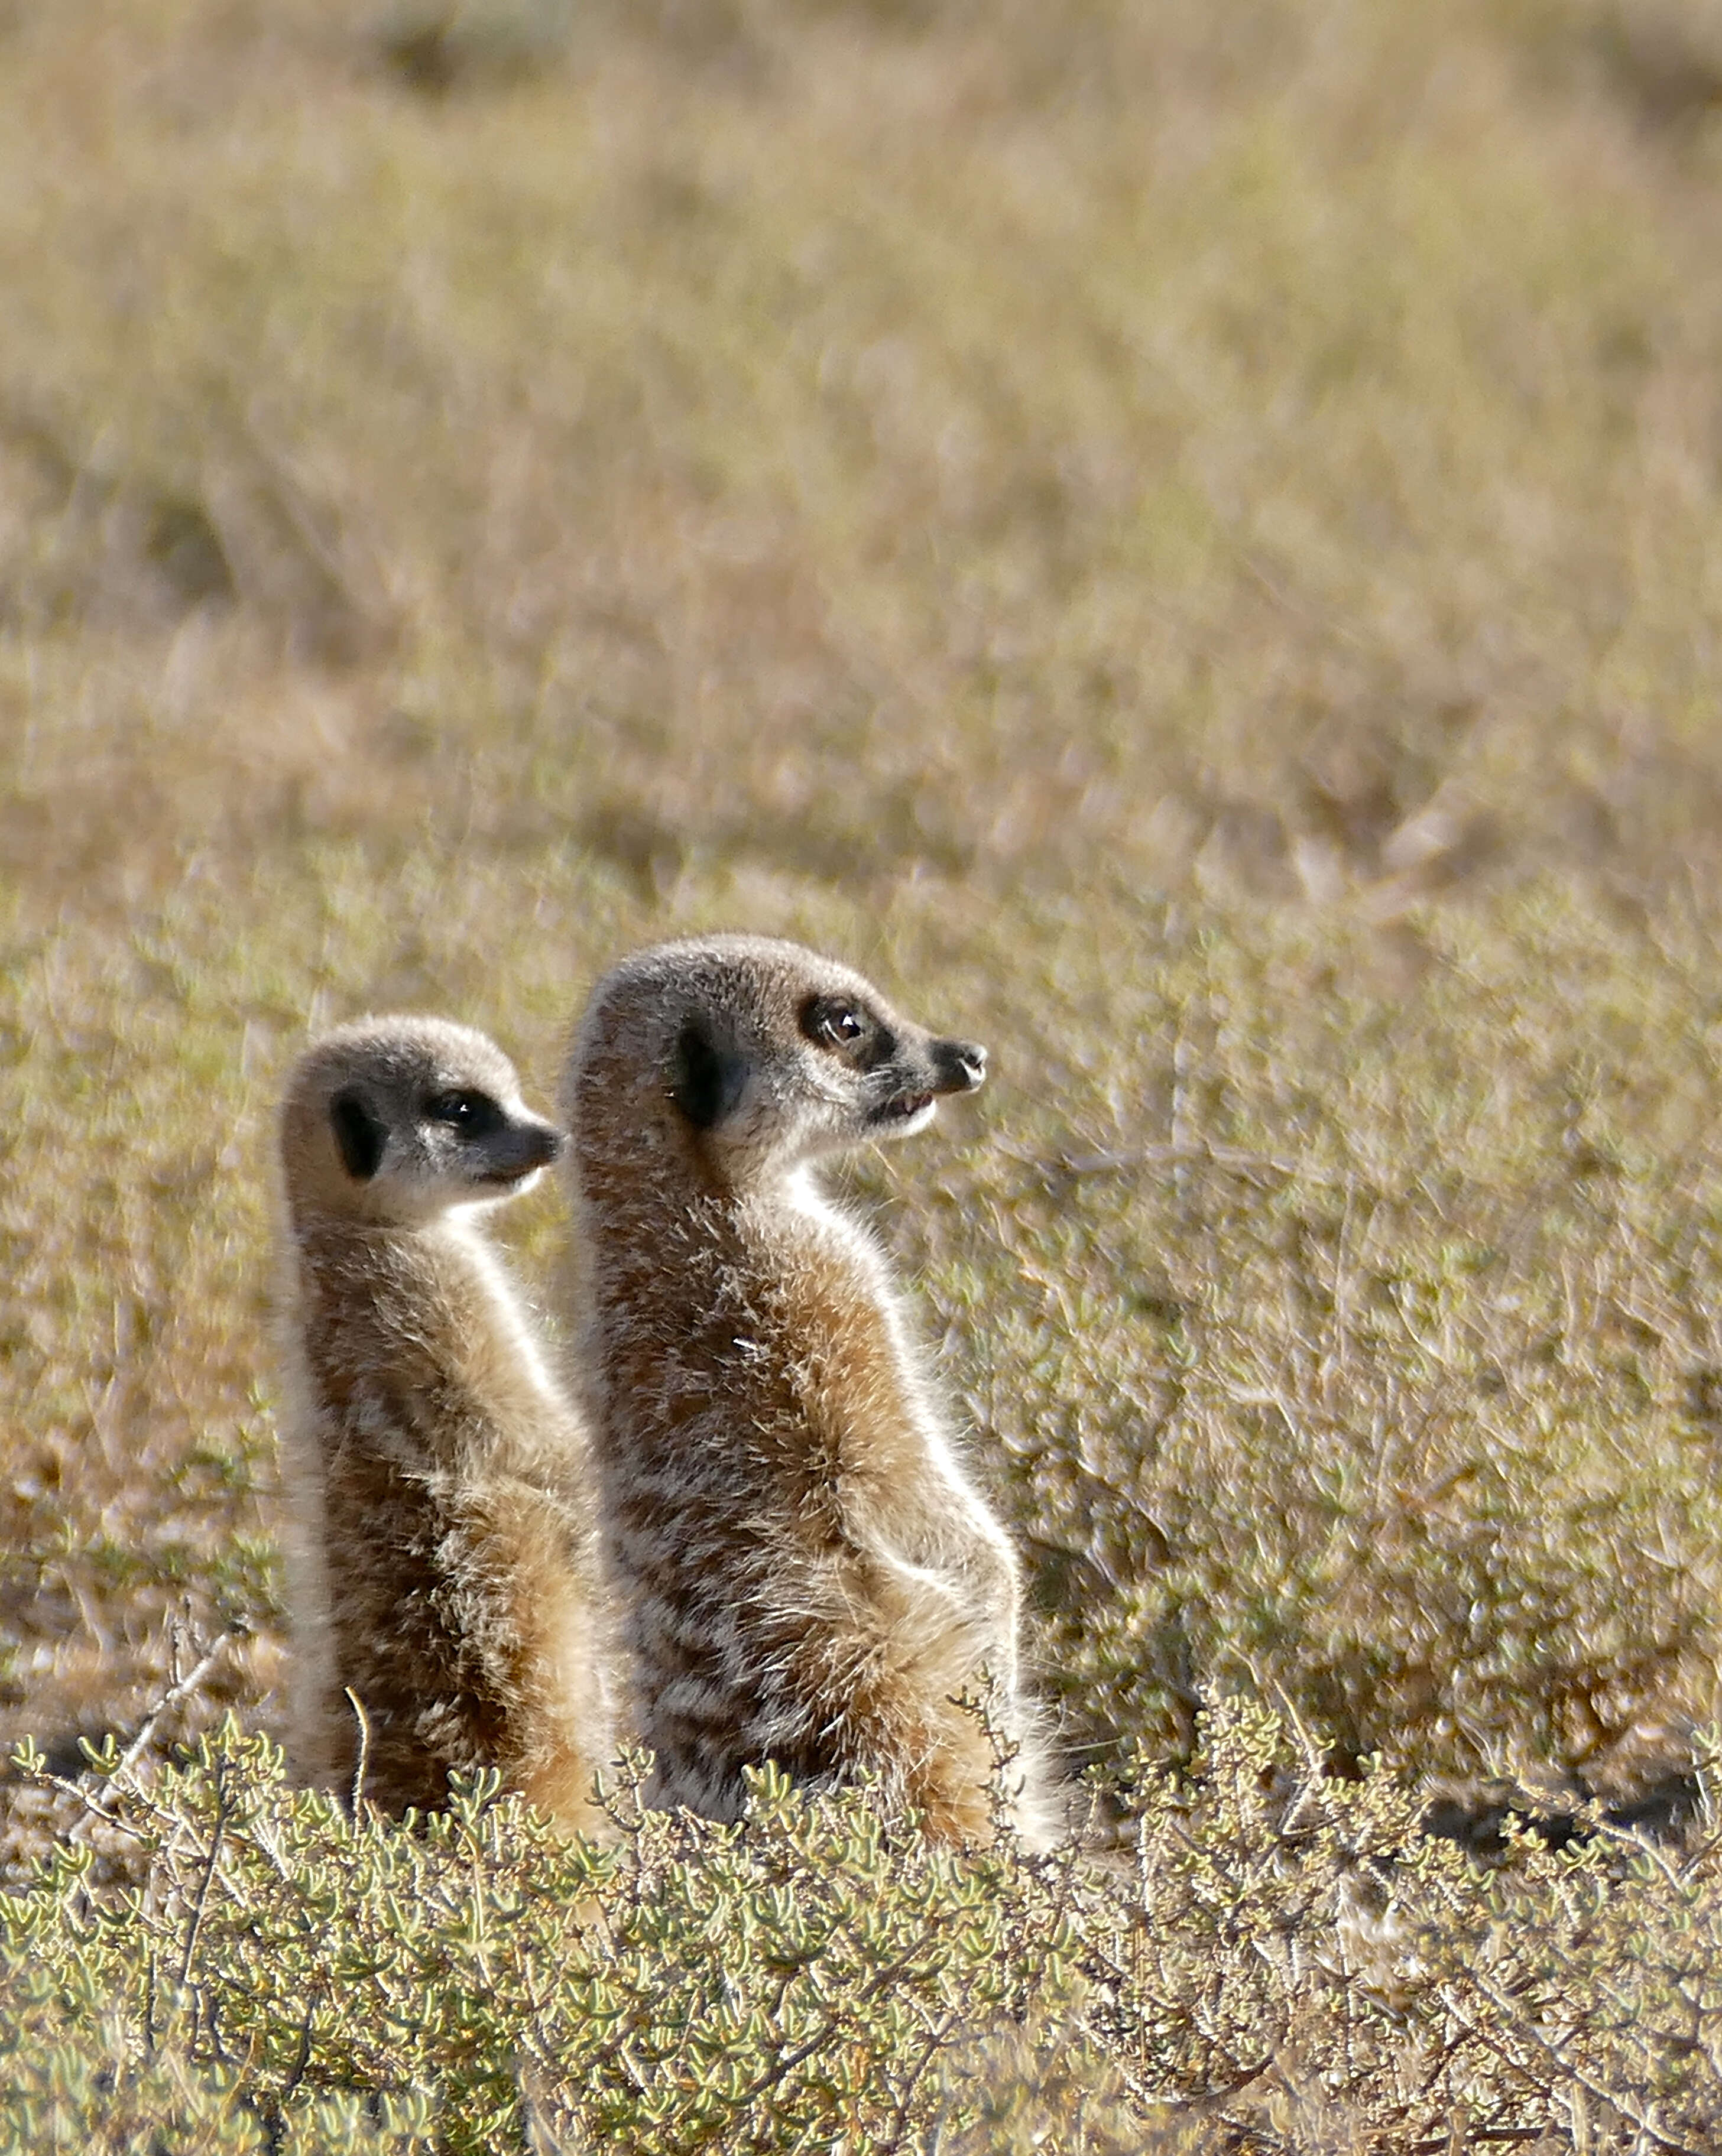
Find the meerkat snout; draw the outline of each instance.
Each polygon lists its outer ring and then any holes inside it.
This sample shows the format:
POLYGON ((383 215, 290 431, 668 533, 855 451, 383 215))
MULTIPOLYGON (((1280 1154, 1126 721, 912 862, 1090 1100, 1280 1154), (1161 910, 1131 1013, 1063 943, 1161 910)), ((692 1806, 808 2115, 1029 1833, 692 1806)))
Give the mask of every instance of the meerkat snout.
POLYGON ((954 1040, 939 1040, 933 1045, 935 1059, 948 1075, 948 1091, 960 1092, 976 1090, 984 1082, 987 1072, 987 1050, 979 1044, 954 1040))

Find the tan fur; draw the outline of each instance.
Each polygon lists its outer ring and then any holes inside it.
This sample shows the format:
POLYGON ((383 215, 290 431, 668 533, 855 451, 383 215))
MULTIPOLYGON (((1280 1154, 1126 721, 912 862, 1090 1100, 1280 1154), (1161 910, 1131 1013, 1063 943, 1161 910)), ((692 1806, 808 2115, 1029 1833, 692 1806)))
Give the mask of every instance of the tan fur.
POLYGON ((280 1440, 291 1519, 290 1564, 298 1672, 296 1755, 307 1779, 347 1791, 364 1753, 364 1794, 391 1812, 445 1803, 450 1770, 491 1767, 565 1828, 594 1827, 593 1774, 611 1749, 590 1463, 584 1428, 549 1375, 511 1284, 472 1216, 529 1183, 560 1147, 559 1133, 524 1109, 508 1059, 483 1035, 438 1019, 386 1017, 340 1029, 309 1049, 291 1073, 279 1124, 284 1222, 279 1317, 286 1396, 280 1440))
POLYGON ((655 1799, 732 1820, 744 1803, 742 1768, 771 1758, 815 1788, 871 1774, 943 1841, 979 1841, 992 1832, 995 1748, 976 1716, 954 1703, 990 1678, 1004 1732, 1018 1746, 1012 1812, 1020 1830, 1043 1839, 1042 1763, 1017 1672, 1018 1571, 1010 1543, 959 1462, 874 1237, 817 1189, 815 1160, 928 1121, 934 1097, 979 1084, 984 1054, 907 1023, 856 974, 794 944, 724 937, 640 952, 600 983, 574 1042, 564 1079, 586 1363, 607 1532, 631 1659, 640 1739, 656 1753, 655 1799), (834 1013, 850 1013, 855 1040, 825 1038, 834 1013))

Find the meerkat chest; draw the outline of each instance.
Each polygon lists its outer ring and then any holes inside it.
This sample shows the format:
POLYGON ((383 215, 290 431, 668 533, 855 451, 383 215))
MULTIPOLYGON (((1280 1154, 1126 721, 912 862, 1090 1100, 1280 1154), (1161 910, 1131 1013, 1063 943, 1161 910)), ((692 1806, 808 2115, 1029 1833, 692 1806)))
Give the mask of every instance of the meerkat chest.
POLYGON ((305 1328, 311 1379, 326 1416, 352 1439, 409 1459, 428 1446, 427 1466, 446 1466, 445 1453, 476 1466, 501 1446, 536 1444, 553 1405, 551 1380, 493 1256, 478 1240, 455 1229, 400 1240, 384 1252, 319 1254, 306 1267, 304 1292, 316 1305, 316 1321, 305 1328))
POLYGON ((760 1271, 769 1282, 777 1360, 810 1431, 816 1435, 830 1471, 844 1481, 883 1478, 914 1466, 924 1454, 925 1430, 918 1376, 882 1254, 864 1227, 817 1202, 774 1218, 760 1241, 760 1271))
POLYGON ((841 1469, 849 1434, 890 1389, 892 1356, 876 1256, 858 1229, 847 1234, 779 1199, 769 1204, 690 1208, 670 1250, 622 1249, 603 1270, 599 1296, 607 1414, 600 1440, 625 1460, 661 1462, 682 1482, 700 1476, 768 1508, 799 1502, 821 1510, 841 1469))

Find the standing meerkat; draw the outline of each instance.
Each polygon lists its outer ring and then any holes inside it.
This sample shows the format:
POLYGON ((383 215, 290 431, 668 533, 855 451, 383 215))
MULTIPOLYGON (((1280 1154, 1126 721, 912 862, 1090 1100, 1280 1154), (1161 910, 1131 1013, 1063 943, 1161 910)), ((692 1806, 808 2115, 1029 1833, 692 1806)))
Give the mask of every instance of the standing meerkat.
POLYGON ((820 1159, 926 1127, 941 1096, 972 1091, 984 1078, 984 1050, 907 1023, 858 974, 790 942, 721 936, 640 952, 601 981, 575 1036, 563 1080, 586 1362, 604 1519, 635 1691, 638 1736, 656 1754, 653 1800, 732 1820, 745 1802, 742 1769, 772 1759, 815 1789, 871 1772, 941 1840, 982 1841, 992 1834, 996 1749, 978 1717, 954 1702, 990 1676, 1002 1731, 1016 1746, 1011 1815, 1034 1840, 1048 1835, 1031 1715, 1018 1689, 1016 1563, 1009 1540, 968 1476, 943 1424, 880 1247, 864 1225, 821 1194, 814 1174, 820 1159))
POLYGON ((296 1749, 307 1779, 345 1789, 363 1768, 364 1792, 390 1812, 445 1803, 450 1770, 489 1767, 564 1828, 594 1826, 593 1775, 610 1752, 591 1472, 585 1429, 553 1382, 513 1289, 474 1216, 531 1185, 561 1149, 561 1133, 525 1108, 511 1062, 483 1034, 436 1019, 388 1016, 341 1027, 309 1048, 291 1071, 278 1125, 285 1218, 280 1317, 286 1395, 280 1445, 290 1511, 290 1572, 300 1678, 296 1749))

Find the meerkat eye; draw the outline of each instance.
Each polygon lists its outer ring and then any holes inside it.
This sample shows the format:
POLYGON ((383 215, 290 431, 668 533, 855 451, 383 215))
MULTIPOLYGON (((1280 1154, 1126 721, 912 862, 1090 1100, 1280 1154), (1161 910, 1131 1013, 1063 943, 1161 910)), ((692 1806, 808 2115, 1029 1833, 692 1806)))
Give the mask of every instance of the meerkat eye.
POLYGON ((865 1037, 869 1029, 865 1016, 853 1006, 835 998, 817 997, 810 1000, 801 1013, 800 1025, 804 1036, 816 1045, 834 1050, 852 1047, 865 1037))
POLYGON ((429 1096, 424 1107, 427 1120, 451 1127, 467 1137, 481 1137, 500 1128, 506 1119, 499 1105, 488 1095, 475 1089, 454 1089, 429 1096))

